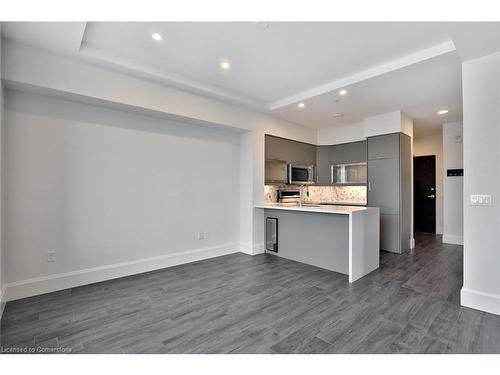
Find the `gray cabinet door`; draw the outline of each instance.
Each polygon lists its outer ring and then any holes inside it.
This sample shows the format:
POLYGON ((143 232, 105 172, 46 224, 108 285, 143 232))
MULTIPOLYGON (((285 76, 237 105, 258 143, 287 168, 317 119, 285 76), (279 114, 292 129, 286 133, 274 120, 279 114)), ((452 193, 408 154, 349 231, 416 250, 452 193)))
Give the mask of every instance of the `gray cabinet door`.
POLYGON ((330 152, 331 162, 332 164, 336 164, 343 163, 344 159, 343 150, 344 152, 344 147, 343 143, 338 145, 334 145, 330 146, 330 152))
POLYGON ((358 142, 348 143, 343 145, 343 161, 346 163, 350 163, 365 162, 367 159, 367 145, 366 141, 362 141, 358 142))
POLYGON ((330 146, 317 146, 316 160, 317 166, 317 184, 331 184, 331 153, 330 146))
POLYGON ((282 138, 266 135, 265 138, 265 158, 267 159, 288 161, 288 159, 291 155, 290 144, 291 141, 282 138))
POLYGON ((401 253, 400 228, 400 220, 399 215, 394 215, 380 214, 380 246, 381 250, 384 250, 397 253, 401 253))
POLYGON ((316 146, 309 144, 272 136, 266 134, 265 139, 265 159, 282 160, 291 163, 302 165, 307 165, 316 164, 316 146))
POLYGON ((401 244, 401 251, 405 251, 410 248, 411 232, 411 197, 412 187, 411 183, 412 177, 411 167, 412 163, 411 148, 411 138, 405 134, 401 134, 400 139, 400 184, 401 188, 400 207, 401 244))
POLYGON ((292 140, 293 158, 292 163, 303 165, 316 165, 316 146, 310 144, 298 142, 293 142, 292 140))
POLYGON ((368 160, 375 160, 385 158, 399 158, 399 140, 400 134, 396 132, 395 134, 391 134, 372 137, 368 137, 368 160))
POLYGON ((400 171, 399 166, 399 159, 380 159, 376 160, 368 160, 368 206, 373 207, 380 207, 380 214, 399 214, 399 192, 400 188, 399 175, 400 171))

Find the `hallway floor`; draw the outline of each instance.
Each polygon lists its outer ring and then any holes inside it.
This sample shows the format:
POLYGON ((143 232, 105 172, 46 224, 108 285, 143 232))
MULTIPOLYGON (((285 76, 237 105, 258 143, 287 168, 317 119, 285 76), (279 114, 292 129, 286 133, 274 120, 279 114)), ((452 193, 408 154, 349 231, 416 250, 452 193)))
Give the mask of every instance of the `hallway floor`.
POLYGON ((417 234, 417 247, 413 252, 399 255, 382 252, 380 269, 352 284, 348 283, 347 276, 265 254, 254 256, 234 254, 138 275, 10 302, 6 306, 1 325, 1 343, 4 348, 43 348, 49 352, 57 349, 77 353, 500 353, 500 317, 459 306, 459 294, 462 283, 462 246, 441 244, 441 236, 417 234))

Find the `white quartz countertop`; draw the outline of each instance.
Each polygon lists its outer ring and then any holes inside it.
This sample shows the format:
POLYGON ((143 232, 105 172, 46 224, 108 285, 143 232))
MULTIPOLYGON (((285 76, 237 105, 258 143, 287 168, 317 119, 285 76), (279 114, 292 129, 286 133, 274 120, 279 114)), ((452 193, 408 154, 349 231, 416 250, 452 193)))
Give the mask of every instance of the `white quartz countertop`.
POLYGON ((308 203, 312 204, 316 204, 333 205, 340 205, 353 206, 366 207, 366 203, 353 202, 349 201, 313 201, 308 203))
POLYGON ((304 205, 300 206, 296 205, 286 205, 279 203, 267 203, 262 205, 254 205, 255 208, 271 209, 284 210, 294 211, 311 212, 321 213, 338 214, 344 214, 349 215, 355 212, 371 210, 378 210, 378 208, 370 207, 343 206, 339 205, 304 205))

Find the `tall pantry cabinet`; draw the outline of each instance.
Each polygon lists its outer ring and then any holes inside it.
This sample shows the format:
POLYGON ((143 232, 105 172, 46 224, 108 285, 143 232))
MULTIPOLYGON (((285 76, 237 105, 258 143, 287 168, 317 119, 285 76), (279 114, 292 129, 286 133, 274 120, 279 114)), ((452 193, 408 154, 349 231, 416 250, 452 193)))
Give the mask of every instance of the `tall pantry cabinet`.
POLYGON ((368 206, 380 207, 380 249, 396 253, 402 253, 410 248, 411 230, 411 138, 404 133, 396 133, 379 136, 369 137, 367 141, 368 159, 368 206))

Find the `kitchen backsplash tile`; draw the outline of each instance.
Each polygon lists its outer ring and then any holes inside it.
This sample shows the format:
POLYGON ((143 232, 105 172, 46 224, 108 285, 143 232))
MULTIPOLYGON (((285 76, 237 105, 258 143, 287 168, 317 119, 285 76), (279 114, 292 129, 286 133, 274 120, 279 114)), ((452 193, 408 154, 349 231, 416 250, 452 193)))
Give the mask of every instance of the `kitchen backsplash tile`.
MULTIPOLYGON (((367 200, 367 191, 366 186, 309 186, 307 187, 303 187, 303 201, 311 203, 325 203, 346 202, 360 204, 366 204, 367 200)), ((265 185, 265 203, 277 202, 277 193, 279 189, 290 189, 290 186, 265 185)))
POLYGON ((279 189, 284 187, 273 185, 265 185, 265 189, 264 196, 265 203, 270 203, 277 202, 278 200, 277 194, 278 190, 279 189))

